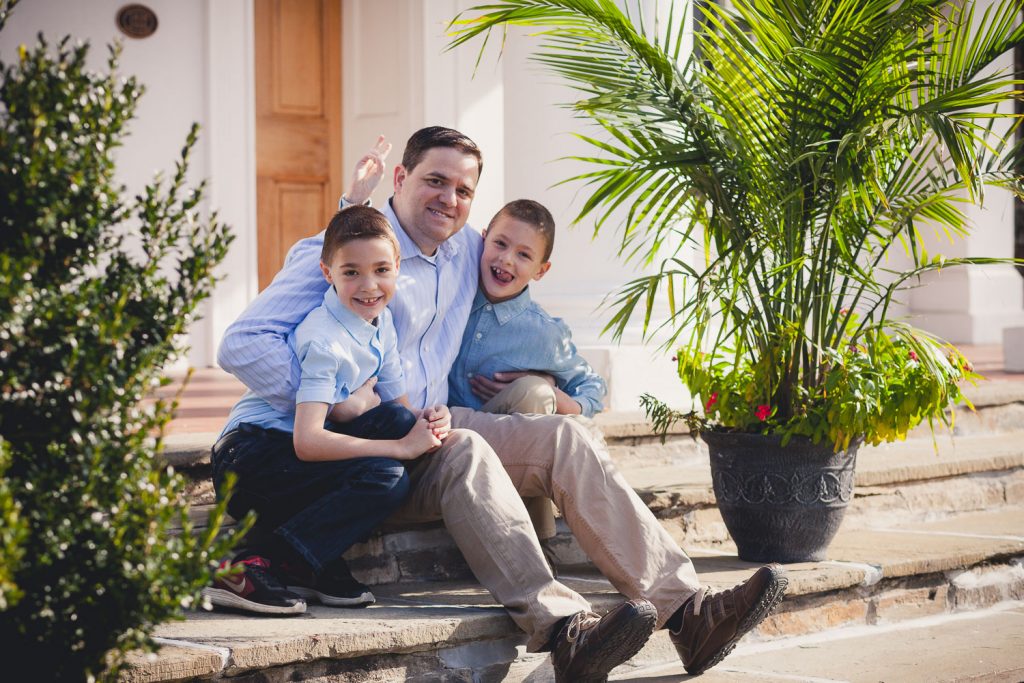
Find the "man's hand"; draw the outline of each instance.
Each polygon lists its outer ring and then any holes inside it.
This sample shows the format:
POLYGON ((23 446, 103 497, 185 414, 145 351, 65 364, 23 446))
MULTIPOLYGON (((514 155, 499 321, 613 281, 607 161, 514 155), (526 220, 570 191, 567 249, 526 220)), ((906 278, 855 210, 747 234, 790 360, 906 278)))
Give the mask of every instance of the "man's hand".
POLYGON ((392 148, 391 144, 387 142, 384 135, 380 135, 375 144, 367 154, 360 158, 355 167, 352 183, 348 191, 342 197, 352 204, 357 205, 364 204, 369 198, 382 179, 386 166, 385 161, 392 148))
POLYGON ((380 405, 381 400, 374 390, 378 377, 371 377, 361 386, 350 394, 345 401, 333 405, 328 415, 330 422, 341 423, 347 422, 380 405))
POLYGON ((469 379, 471 389, 483 402, 487 402, 517 379, 527 376, 534 376, 542 378, 552 386, 556 400, 556 415, 582 414, 582 408, 580 404, 556 386, 554 377, 548 374, 536 371, 510 371, 494 373, 493 378, 476 375, 469 379))
POLYGON ((551 375, 534 371, 511 371, 507 372, 496 372, 491 379, 481 375, 475 375, 469 379, 470 388, 476 396, 485 402, 489 400, 506 388, 514 381, 526 376, 535 376, 545 379, 551 386, 555 386, 555 380, 551 375))

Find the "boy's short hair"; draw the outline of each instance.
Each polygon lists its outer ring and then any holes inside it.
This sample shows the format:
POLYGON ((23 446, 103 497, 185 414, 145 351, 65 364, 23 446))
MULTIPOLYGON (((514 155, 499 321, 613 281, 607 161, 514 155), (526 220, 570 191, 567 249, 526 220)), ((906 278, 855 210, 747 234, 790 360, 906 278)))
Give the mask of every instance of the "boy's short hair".
POLYGON ((555 232, 555 223, 552 215, 548 209, 538 202, 527 199, 518 199, 508 203, 494 215, 488 226, 489 229, 500 216, 506 215, 531 225, 543 238, 545 245, 542 262, 548 262, 553 251, 555 232))
POLYGON ((361 239, 384 239, 393 247, 396 261, 400 259, 400 247, 388 220, 381 212, 368 206, 356 205, 337 211, 326 228, 321 256, 323 262, 329 264, 338 249, 350 242, 361 239))
POLYGON ((478 177, 482 172, 483 163, 481 152, 476 143, 463 134, 456 130, 439 126, 434 126, 419 129, 407 140, 402 159, 402 166, 410 173, 430 149, 440 147, 457 149, 464 154, 475 157, 478 165, 478 177))

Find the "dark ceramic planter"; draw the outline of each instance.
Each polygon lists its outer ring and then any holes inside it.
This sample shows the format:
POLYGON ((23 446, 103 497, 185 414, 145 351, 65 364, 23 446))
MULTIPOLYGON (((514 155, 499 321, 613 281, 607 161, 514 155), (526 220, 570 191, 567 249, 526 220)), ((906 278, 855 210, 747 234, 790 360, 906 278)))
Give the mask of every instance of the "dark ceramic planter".
POLYGON ((707 431, 700 434, 709 449, 713 486, 719 510, 743 560, 760 563, 818 561, 826 559, 827 548, 838 530, 853 493, 855 460, 858 443, 854 443, 845 451, 834 453, 831 444, 813 444, 807 439, 793 437, 785 447, 781 446, 781 437, 739 433, 719 433, 707 431))

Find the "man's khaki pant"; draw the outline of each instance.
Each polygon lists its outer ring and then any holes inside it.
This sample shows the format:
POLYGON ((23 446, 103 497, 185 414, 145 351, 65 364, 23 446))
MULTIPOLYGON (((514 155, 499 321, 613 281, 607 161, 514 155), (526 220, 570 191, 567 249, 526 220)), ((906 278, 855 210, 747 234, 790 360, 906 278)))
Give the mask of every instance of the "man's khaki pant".
POLYGON ((649 511, 578 421, 555 415, 492 414, 453 407, 453 430, 440 449, 410 464, 411 496, 388 523, 399 524, 442 519, 477 578, 508 611, 513 620, 529 635, 528 650, 537 651, 546 645, 556 621, 590 607, 584 598, 555 580, 545 559, 521 497, 549 497, 557 505, 581 547, 617 590, 630 598, 643 597, 652 601, 658 611, 660 627, 700 585, 690 560, 649 511))
MULTIPOLYGON (((557 400, 553 386, 546 379, 536 376, 526 376, 517 379, 485 403, 481 408, 481 412, 509 414, 518 413, 528 414, 551 415, 556 414, 557 400)), ((549 497, 530 497, 523 500, 538 539, 542 541, 554 537, 556 533, 553 507, 549 497)))

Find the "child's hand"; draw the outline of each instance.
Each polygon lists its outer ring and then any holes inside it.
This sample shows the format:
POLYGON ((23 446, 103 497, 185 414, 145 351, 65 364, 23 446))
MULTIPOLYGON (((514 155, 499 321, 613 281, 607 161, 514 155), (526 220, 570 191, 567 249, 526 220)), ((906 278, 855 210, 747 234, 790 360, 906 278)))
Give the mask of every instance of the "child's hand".
POLYGON ((447 406, 443 405, 436 405, 436 406, 426 408, 421 416, 427 420, 435 436, 442 441, 448 436, 451 426, 451 415, 447 406))
POLYGON ((359 205, 365 203, 382 179, 386 166, 385 161, 392 148, 391 144, 386 141, 384 135, 380 135, 372 149, 357 162, 349 191, 343 195, 346 200, 353 204, 359 205))
POLYGON ((441 442, 434 434, 426 418, 420 417, 408 434, 398 442, 404 447, 399 459, 411 460, 440 446, 441 442))
POLYGON ((342 423, 347 422, 378 406, 382 401, 374 390, 378 377, 372 377, 350 394, 346 400, 333 406, 328 415, 329 420, 336 423, 342 423))

